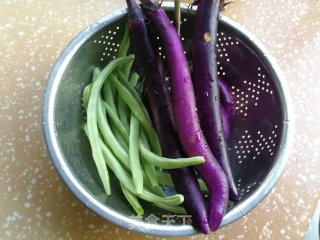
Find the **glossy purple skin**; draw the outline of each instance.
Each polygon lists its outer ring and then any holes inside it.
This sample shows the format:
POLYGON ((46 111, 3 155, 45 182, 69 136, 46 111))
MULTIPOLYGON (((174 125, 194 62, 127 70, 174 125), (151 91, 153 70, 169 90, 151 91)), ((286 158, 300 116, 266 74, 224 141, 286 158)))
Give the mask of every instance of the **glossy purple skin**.
MULTIPOLYGON (((151 108, 154 123, 160 142, 165 157, 178 158, 184 155, 175 129, 174 123, 171 96, 165 78, 166 77, 162 59, 156 53, 155 49, 152 44, 144 18, 140 8, 134 0, 127 0, 128 10, 128 20, 134 47, 138 60, 141 62, 144 70, 146 95, 151 108)), ((193 168, 182 168, 169 171, 177 192, 181 194, 185 197, 184 206, 189 214, 192 216, 192 220, 195 227, 205 234, 209 233, 210 229, 204 197, 199 185, 193 168)))
MULTIPOLYGON (((220 109, 220 99, 218 85, 218 80, 216 66, 216 58, 215 53, 216 37, 219 13, 222 6, 221 0, 200 0, 194 20, 194 30, 192 54, 193 60, 193 82, 200 122, 205 137, 212 152, 222 167, 228 178, 229 190, 229 195, 232 200, 238 200, 238 195, 231 169, 227 150, 220 109)), ((226 108, 224 113, 228 113, 226 108)))
POLYGON ((218 79, 218 84, 220 96, 220 100, 221 106, 220 105, 221 116, 224 132, 225 138, 227 141, 230 135, 230 129, 235 115, 234 106, 234 100, 231 89, 226 82, 222 79, 218 79))
POLYGON ((141 0, 147 15, 150 19, 155 30, 159 36, 166 54, 166 58, 169 68, 169 72, 171 81, 174 116, 178 135, 184 150, 188 156, 203 156, 205 159, 205 163, 194 167, 206 184, 209 191, 209 203, 208 212, 210 228, 214 230, 218 229, 225 213, 229 196, 228 191, 228 184, 226 176, 223 170, 213 155, 206 141, 201 129, 197 112, 193 87, 189 67, 186 59, 181 41, 174 27, 163 10, 157 6, 150 7, 150 1, 146 0, 141 0))

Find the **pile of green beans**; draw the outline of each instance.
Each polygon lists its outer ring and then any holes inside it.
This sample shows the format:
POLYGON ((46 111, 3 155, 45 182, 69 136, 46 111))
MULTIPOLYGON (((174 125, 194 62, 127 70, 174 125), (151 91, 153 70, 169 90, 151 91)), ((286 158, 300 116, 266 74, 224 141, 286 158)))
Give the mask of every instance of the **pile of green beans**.
POLYGON ((124 196, 138 215, 143 215, 144 211, 137 198, 139 198, 152 203, 159 207, 175 213, 185 214, 185 210, 179 205, 184 201, 184 197, 180 194, 176 194, 171 196, 166 196, 160 185, 159 181, 162 169, 171 169, 185 167, 203 163, 205 158, 199 157, 172 159, 162 157, 161 149, 158 137, 138 91, 136 90, 136 86, 139 80, 139 76, 135 73, 131 73, 134 60, 134 55, 126 55, 130 44, 128 29, 126 29, 125 34, 119 49, 118 57, 110 62, 104 69, 95 68, 93 72, 92 82, 86 86, 83 92, 83 105, 86 111, 87 122, 84 125, 84 130, 88 137, 92 152, 93 159, 95 163, 105 191, 106 195, 111 195, 111 189, 108 170, 111 170, 119 181, 124 196))

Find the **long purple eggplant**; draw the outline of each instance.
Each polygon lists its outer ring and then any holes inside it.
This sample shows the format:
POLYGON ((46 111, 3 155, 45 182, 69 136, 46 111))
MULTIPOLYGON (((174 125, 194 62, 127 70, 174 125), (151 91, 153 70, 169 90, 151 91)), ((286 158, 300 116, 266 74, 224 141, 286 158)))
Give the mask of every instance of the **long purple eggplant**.
MULTIPOLYGON (((135 51, 138 59, 142 64, 144 70, 146 94, 149 102, 156 130, 157 131, 164 156, 174 158, 179 158, 184 154, 175 130, 172 109, 172 103, 171 98, 165 78, 166 77, 163 62, 156 52, 155 48, 150 40, 150 35, 144 20, 144 16, 141 9, 134 0, 127 0, 128 10, 128 20, 135 51)), ((184 205, 187 211, 191 216, 194 224, 202 233, 209 234, 210 230, 205 202, 203 194, 200 189, 194 170, 191 168, 183 168, 170 171, 177 192, 183 194, 185 198, 184 205)))
POLYGON ((238 194, 231 170, 223 128, 220 109, 220 102, 216 64, 215 48, 218 20, 219 14, 223 5, 223 0, 201 0, 197 2, 198 6, 194 21, 194 30, 192 54, 193 62, 193 82, 197 105, 198 113, 201 125, 203 129, 204 135, 212 152, 224 170, 228 178, 229 190, 229 195, 232 200, 238 200, 238 194))
POLYGON ((159 36, 165 51, 171 81, 173 105, 173 110, 178 136, 185 152, 190 156, 203 156, 205 159, 205 163, 198 165, 194 167, 204 181, 209 191, 209 207, 208 212, 210 228, 215 231, 220 225, 226 210, 228 199, 228 184, 226 176, 223 170, 213 155, 202 132, 199 121, 190 71, 187 60, 184 54, 183 46, 175 28, 171 23, 163 9, 160 6, 159 1, 155 0, 141 0, 143 8, 150 19, 154 29, 159 36))

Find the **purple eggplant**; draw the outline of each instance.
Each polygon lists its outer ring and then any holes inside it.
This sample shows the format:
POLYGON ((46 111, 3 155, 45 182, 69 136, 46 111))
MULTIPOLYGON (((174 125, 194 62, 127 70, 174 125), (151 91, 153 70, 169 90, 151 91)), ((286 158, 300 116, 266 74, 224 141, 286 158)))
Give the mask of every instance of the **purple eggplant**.
MULTIPOLYGON (((198 6, 195 17, 194 24, 194 29, 192 53, 193 63, 193 83, 197 104, 198 114, 204 135, 207 140, 209 147, 222 167, 227 176, 229 187, 229 195, 232 200, 238 200, 238 193, 234 181, 230 165, 222 122, 220 107, 220 99, 218 85, 218 79, 217 75, 215 49, 218 20, 219 14, 223 5, 223 0, 201 0, 197 2, 198 6)), ((227 114, 227 109, 224 110, 227 114)))
POLYGON ((209 148, 200 126, 197 110, 193 86, 190 71, 180 38, 177 32, 164 11, 160 6, 159 1, 153 0, 140 0, 147 15, 150 19, 154 30, 159 36, 165 51, 171 82, 172 97, 174 118, 177 131, 179 138, 184 150, 188 156, 203 156, 205 159, 205 163, 194 166, 195 169, 203 179, 209 191, 209 205, 208 213, 210 228, 215 231, 220 225, 225 213, 229 196, 228 191, 228 182, 225 173, 217 161, 209 148))
MULTIPOLYGON (((163 61, 155 51, 155 47, 152 43, 150 34, 146 25, 142 11, 134 0, 127 0, 128 10, 128 20, 134 47, 137 58, 143 67, 145 79, 145 89, 148 102, 150 106, 155 127, 159 137, 164 156, 174 158, 178 158, 183 156, 182 148, 175 130, 173 117, 172 102, 166 80, 166 76, 163 61)), ((201 191, 193 168, 181 168, 170 171, 177 192, 183 194, 185 198, 184 205, 187 211, 192 217, 194 225, 203 233, 208 234, 210 230, 203 193, 201 191)))
POLYGON ((234 97, 233 97, 231 89, 226 82, 222 79, 218 79, 218 85, 219 89, 220 99, 221 107, 220 105, 221 116, 224 132, 225 138, 227 141, 230 135, 230 131, 231 125, 234 119, 235 114, 234 103, 234 97))

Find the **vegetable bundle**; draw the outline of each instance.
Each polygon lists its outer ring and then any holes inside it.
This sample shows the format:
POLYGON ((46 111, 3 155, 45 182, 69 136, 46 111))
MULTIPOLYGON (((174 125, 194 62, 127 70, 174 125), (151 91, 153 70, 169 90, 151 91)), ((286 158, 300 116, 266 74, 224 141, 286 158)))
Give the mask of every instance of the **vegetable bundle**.
POLYGON ((124 46, 128 46, 129 39, 125 37, 123 43, 121 44, 119 57, 111 62, 101 71, 97 68, 93 72, 92 83, 85 87, 83 94, 83 104, 87 114, 87 122, 83 127, 89 139, 94 160, 107 195, 111 195, 111 190, 109 179, 108 168, 111 169, 119 181, 124 195, 138 215, 143 215, 143 209, 139 202, 137 197, 153 203, 159 207, 177 213, 182 214, 186 212, 180 205, 184 199, 183 195, 178 194, 167 197, 159 186, 157 175, 160 170, 156 170, 156 167, 160 168, 169 169, 179 168, 204 163, 203 157, 172 159, 166 158, 161 156, 161 149, 157 135, 153 127, 149 116, 135 87, 138 81, 139 77, 135 72, 129 76, 134 59, 134 55, 124 56, 127 50, 121 51, 124 46), (123 115, 121 120, 120 113, 123 115))
MULTIPOLYGON (((174 27, 157 0, 141 0, 141 7, 133 0, 126 0, 128 7, 128 24, 130 31, 126 28, 125 35, 119 49, 119 57, 112 61, 101 71, 97 67, 93 73, 92 83, 85 88, 83 96, 83 104, 87 113, 87 122, 84 127, 89 139, 94 160, 107 195, 111 194, 108 171, 112 170, 119 181, 124 195, 138 215, 143 215, 143 209, 139 202, 138 198, 151 202, 161 208, 177 213, 187 213, 192 215, 194 226, 205 234, 218 229, 225 213, 229 198, 235 201, 238 197, 229 162, 226 141, 230 134, 230 126, 233 119, 233 100, 230 89, 225 82, 217 77, 215 55, 216 35, 219 13, 224 4, 222 0, 197 0, 198 8, 195 19, 195 28, 193 42, 193 71, 192 76, 179 35, 179 27, 174 27), (143 70, 143 95, 145 99, 141 98, 142 93, 137 91, 142 82, 138 74, 132 71, 133 61, 139 62, 143 70), (157 52, 156 36, 159 37, 166 56, 166 63, 157 52), (174 186, 177 194, 167 197, 160 185, 174 186), (135 56, 126 54, 130 44, 129 35, 130 35, 135 56), (208 197, 204 198, 204 191, 208 192, 208 197), (150 24, 145 21, 146 17, 150 19, 150 24), (161 169, 169 169, 167 174, 161 169), (169 90, 168 77, 170 82, 171 90, 169 90), (145 107, 146 102, 149 107, 145 107)), ((176 4, 178 10, 180 4, 176 4)))

